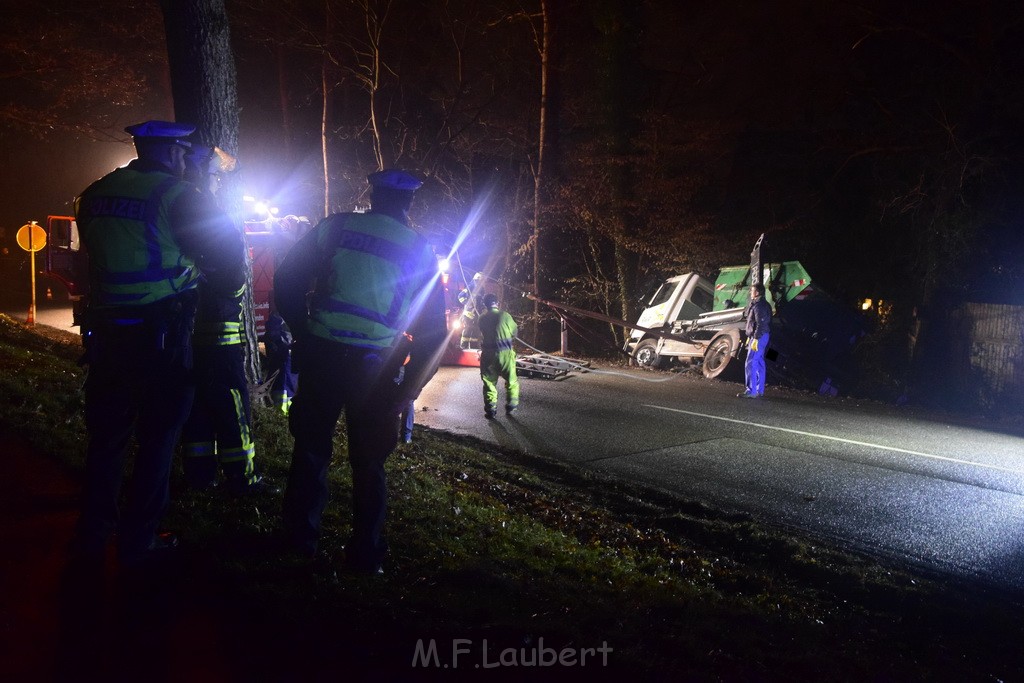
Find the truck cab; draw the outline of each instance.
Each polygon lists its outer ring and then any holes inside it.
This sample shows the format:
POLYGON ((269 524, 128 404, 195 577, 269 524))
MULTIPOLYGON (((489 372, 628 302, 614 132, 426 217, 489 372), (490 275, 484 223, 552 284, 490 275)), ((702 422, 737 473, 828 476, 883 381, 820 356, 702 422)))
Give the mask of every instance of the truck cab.
MULTIPOLYGON (((641 327, 656 328, 680 320, 692 320, 702 313, 712 310, 714 303, 714 293, 711 283, 697 274, 689 273, 668 278, 658 287, 648 301, 636 324, 641 327)), ((643 335, 642 331, 634 329, 631 337, 638 339, 643 335)))
POLYGON ((59 281, 66 287, 69 297, 73 301, 80 299, 83 293, 81 282, 75 276, 76 269, 75 262, 78 258, 81 244, 75 217, 51 215, 47 217, 47 242, 43 252, 44 261, 42 274, 59 281))
POLYGON ((688 359, 702 356, 703 352, 694 345, 679 339, 667 339, 658 333, 667 333, 673 328, 681 328, 691 321, 713 310, 715 299, 713 285, 706 279, 695 273, 688 273, 668 278, 659 286, 648 300, 626 342, 625 350, 632 355, 638 364, 658 368, 673 358, 688 359))

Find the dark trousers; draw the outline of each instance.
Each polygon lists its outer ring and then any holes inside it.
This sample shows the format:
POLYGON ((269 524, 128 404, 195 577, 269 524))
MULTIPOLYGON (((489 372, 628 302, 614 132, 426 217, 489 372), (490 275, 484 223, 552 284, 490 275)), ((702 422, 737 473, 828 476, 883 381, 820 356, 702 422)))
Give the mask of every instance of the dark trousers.
POLYGON ((385 370, 378 355, 339 343, 309 339, 301 357, 298 388, 289 417, 290 429, 296 441, 284 501, 284 523, 292 542, 303 552, 314 553, 320 534, 321 519, 329 497, 327 471, 333 455, 333 436, 341 411, 345 411, 348 442, 348 453, 353 485, 352 504, 352 534, 346 549, 346 562, 360 568, 372 568, 380 563, 388 549, 383 536, 387 499, 384 462, 397 445, 397 421, 400 408, 393 399, 395 394, 394 373, 385 370))
POLYGON ((76 528, 75 542, 77 551, 99 555, 115 528, 118 536, 118 551, 122 559, 132 559, 144 553, 153 541, 169 503, 169 476, 175 447, 193 398, 188 347, 177 345, 176 334, 155 333, 149 326, 140 324, 107 330, 98 335, 89 357, 90 366, 85 386, 85 417, 89 438, 81 515, 76 528), (129 443, 134 432, 138 446, 124 510, 119 510, 119 497, 129 443))
POLYGON ((291 402, 296 392, 297 384, 297 375, 292 369, 292 363, 290 347, 292 337, 277 314, 272 314, 267 323, 267 330, 264 336, 266 352, 266 376, 276 375, 271 387, 270 394, 274 407, 283 411, 286 415, 290 410, 291 402))
POLYGON ((402 410, 400 421, 401 437, 403 442, 410 443, 412 438, 415 416, 415 401, 409 401, 402 410))
POLYGON ((239 344, 206 347, 197 347, 194 352, 195 399, 182 433, 183 466, 186 479, 190 484, 198 486, 215 481, 218 463, 228 481, 241 485, 247 484, 254 472, 250 398, 244 364, 245 348, 239 344))

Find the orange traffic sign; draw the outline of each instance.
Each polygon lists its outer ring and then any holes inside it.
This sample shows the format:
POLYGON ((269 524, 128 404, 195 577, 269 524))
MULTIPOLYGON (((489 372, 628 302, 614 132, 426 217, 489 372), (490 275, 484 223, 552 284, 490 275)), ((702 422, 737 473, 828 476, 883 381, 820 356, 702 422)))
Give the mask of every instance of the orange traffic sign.
POLYGON ((46 233, 43 228, 33 222, 22 226, 18 231, 16 235, 17 244, 25 251, 36 252, 44 248, 46 244, 46 233))

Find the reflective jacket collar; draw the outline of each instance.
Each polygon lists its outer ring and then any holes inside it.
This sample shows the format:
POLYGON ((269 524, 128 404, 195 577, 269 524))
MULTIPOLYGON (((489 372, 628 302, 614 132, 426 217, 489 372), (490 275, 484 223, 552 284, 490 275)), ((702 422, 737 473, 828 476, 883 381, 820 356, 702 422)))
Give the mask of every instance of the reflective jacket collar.
POLYGON ((159 172, 171 175, 175 175, 169 167, 157 161, 149 159, 137 158, 128 163, 127 168, 132 170, 144 173, 159 172))

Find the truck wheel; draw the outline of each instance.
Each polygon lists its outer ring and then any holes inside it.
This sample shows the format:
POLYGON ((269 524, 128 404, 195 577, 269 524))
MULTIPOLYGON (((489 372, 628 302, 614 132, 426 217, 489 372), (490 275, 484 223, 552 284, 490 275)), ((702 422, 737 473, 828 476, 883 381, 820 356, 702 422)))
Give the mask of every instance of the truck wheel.
POLYGON ((657 354, 657 341, 652 339, 647 339, 640 342, 635 349, 633 356, 638 365, 655 368, 660 368, 663 364, 663 359, 657 354))
POLYGON ((733 339, 727 335, 723 335, 714 339, 709 345, 705 353, 702 369, 703 375, 708 378, 717 378, 723 375, 732 364, 734 346, 733 339))

